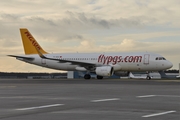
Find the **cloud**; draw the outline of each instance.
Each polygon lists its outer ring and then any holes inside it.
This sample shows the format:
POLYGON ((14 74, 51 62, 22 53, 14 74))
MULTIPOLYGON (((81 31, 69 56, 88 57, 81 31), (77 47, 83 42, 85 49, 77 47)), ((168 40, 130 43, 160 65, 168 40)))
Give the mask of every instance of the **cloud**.
MULTIPOLYGON (((179 8, 180 0, 174 0, 167 1, 143 0, 139 1, 135 0, 115 0, 111 1, 107 0, 55 0, 48 1, 44 0, 29 1, 25 0, 1 0, 0 9, 0 52, 1 50, 0 56, 3 56, 7 54, 24 54, 19 32, 19 28, 28 28, 33 35, 38 41, 47 51, 60 52, 72 52, 76 51, 81 52, 111 52, 118 51, 116 52, 146 51, 150 51, 159 53, 168 57, 172 62, 177 63, 180 58, 179 53, 180 49, 178 40, 180 39, 179 30, 180 24, 179 17, 180 6, 179 8)), ((22 62, 15 62, 10 58, 3 57, 0 62, 5 64, 12 63, 9 67, 9 71, 17 67, 19 71, 27 69, 27 64, 23 63, 21 67, 16 65, 22 62)), ((31 68, 28 64, 28 68, 32 70, 42 70, 41 68, 32 66, 31 68)), ((1 65, 1 69, 6 71, 5 65, 1 65)))
MULTIPOLYGON (((1 6, 2 11, 6 13, 17 14, 20 16, 44 16, 47 18, 52 18, 56 19, 58 17, 62 17, 66 16, 64 12, 66 11, 70 11, 74 13, 84 13, 88 16, 94 16, 97 18, 101 18, 102 20, 117 19, 124 18, 122 19, 129 20, 133 19, 140 20, 137 22, 140 22, 145 23, 150 25, 155 24, 165 24, 169 23, 174 26, 179 25, 180 22, 176 19, 174 19, 179 17, 179 15, 178 11, 180 10, 179 5, 179 0, 163 1, 147 0, 149 1, 139 1, 133 0, 129 1, 125 0, 120 0, 122 1, 116 0, 111 1, 105 0, 96 1, 86 0, 81 1, 63 0, 59 1, 59 0, 44 1, 44 0, 31 1, 19 0, 10 0, 12 1, 1 0, 1 6)), ((99 22, 106 25, 105 21, 101 21, 99 22)))

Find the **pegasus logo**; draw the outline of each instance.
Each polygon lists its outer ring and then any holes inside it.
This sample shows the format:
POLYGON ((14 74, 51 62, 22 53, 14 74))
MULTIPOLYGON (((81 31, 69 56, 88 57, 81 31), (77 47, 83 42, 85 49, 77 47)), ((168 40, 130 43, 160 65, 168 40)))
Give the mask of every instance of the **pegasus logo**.
POLYGON ((29 32, 25 32, 25 34, 28 38, 29 40, 32 44, 34 46, 39 50, 41 50, 41 47, 39 45, 29 32))

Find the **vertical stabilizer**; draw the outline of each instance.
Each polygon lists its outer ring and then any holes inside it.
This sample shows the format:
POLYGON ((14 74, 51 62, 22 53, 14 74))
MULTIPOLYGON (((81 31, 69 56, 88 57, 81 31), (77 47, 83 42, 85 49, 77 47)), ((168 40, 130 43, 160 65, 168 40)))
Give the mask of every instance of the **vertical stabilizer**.
POLYGON ((24 28, 20 28, 20 31, 21 35, 24 48, 24 51, 26 55, 31 54, 38 54, 37 50, 35 49, 37 49, 43 54, 47 54, 47 52, 43 50, 43 49, 34 38, 28 30, 29 29, 24 28))

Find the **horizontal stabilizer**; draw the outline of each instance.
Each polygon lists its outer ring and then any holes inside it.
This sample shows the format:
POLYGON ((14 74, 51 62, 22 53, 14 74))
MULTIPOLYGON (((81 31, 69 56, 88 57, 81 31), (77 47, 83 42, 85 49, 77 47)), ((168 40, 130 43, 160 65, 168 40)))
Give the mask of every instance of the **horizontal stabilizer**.
POLYGON ((35 58, 31 57, 20 56, 14 55, 6 55, 12 57, 21 58, 29 60, 33 60, 35 58))

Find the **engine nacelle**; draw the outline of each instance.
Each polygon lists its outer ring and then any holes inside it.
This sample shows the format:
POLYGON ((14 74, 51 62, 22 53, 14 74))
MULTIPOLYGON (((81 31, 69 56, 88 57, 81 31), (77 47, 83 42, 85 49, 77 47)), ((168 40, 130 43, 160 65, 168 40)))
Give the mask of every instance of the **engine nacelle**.
POLYGON ((97 75, 102 76, 112 76, 114 72, 114 71, 113 67, 109 66, 103 66, 101 67, 96 67, 96 70, 95 71, 97 75))

